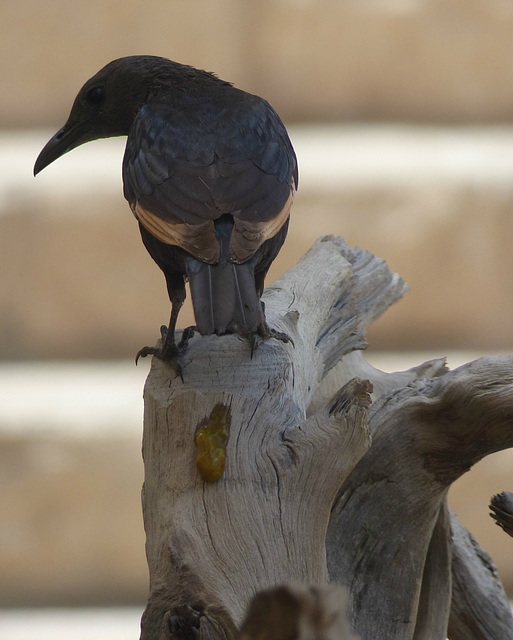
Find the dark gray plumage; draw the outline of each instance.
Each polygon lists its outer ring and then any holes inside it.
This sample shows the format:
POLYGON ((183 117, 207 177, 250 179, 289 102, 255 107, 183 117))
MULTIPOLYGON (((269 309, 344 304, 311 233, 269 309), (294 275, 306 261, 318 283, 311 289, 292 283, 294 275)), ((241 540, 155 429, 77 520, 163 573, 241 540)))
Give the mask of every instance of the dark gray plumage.
POLYGON ((265 100, 236 88, 212 74, 154 56, 132 56, 112 61, 86 83, 75 100, 67 123, 45 146, 35 163, 35 174, 66 152, 86 142, 97 138, 124 135, 128 137, 123 163, 124 194, 138 220, 143 241, 150 254, 165 274, 172 309, 169 327, 162 348, 145 347, 138 355, 153 354, 165 359, 177 356, 174 334, 178 313, 185 298, 185 280, 189 279, 197 327, 201 335, 235 333, 248 337, 286 337, 267 328, 260 300, 267 272, 285 240, 293 196, 298 182, 296 157, 285 128, 274 110, 265 100))

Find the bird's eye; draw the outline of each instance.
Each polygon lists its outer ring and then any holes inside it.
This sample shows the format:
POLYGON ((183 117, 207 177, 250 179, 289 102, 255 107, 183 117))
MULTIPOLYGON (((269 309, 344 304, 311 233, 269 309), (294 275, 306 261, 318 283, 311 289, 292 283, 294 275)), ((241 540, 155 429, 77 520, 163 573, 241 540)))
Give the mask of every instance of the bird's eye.
POLYGON ((104 87, 100 86, 96 86, 87 91, 86 97, 89 103, 96 105, 100 104, 104 101, 105 97, 105 91, 104 87))

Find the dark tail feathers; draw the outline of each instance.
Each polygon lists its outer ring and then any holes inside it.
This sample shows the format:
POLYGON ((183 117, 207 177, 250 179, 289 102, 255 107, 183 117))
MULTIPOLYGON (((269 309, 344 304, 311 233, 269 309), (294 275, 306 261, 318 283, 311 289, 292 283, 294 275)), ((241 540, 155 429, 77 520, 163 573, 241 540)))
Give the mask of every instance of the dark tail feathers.
POLYGON ((187 269, 196 323, 199 332, 203 335, 213 334, 222 335, 228 333, 236 333, 246 336, 255 332, 265 323, 260 301, 256 293, 253 263, 235 264, 229 261, 213 265, 203 263, 191 258, 187 264, 187 269))
POLYGON ((231 216, 224 216, 216 222, 216 236, 221 248, 219 263, 213 265, 207 264, 191 257, 187 259, 186 265, 197 328, 202 335, 235 333, 245 336, 252 334, 265 325, 265 320, 259 298, 256 292, 253 260, 240 264, 231 263, 229 256, 229 243, 233 224, 231 216))

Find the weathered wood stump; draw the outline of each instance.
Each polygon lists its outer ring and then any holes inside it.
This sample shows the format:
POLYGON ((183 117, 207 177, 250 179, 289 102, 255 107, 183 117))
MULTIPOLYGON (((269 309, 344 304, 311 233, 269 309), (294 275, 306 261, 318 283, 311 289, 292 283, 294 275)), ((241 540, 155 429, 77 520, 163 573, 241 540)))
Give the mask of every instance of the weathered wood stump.
POLYGON ((490 507, 492 512, 491 514, 497 525, 501 527, 508 535, 513 536, 513 493, 509 492, 503 492, 492 497, 490 507))
POLYGON ((347 588, 350 626, 364 640, 446 639, 448 625, 451 639, 513 639, 513 619, 499 580, 480 550, 446 507, 446 494, 451 483, 484 455, 513 445, 513 356, 484 358, 449 373, 441 359, 425 363, 406 372, 387 374, 372 368, 362 357, 367 326, 407 291, 405 283, 380 260, 359 249, 350 249, 340 238, 324 237, 286 274, 264 292, 269 326, 289 334, 294 345, 268 339, 251 357, 249 344, 235 336, 193 338, 182 362, 183 382, 171 367, 154 359, 145 389, 143 508, 151 591, 142 622, 142 640, 199 638, 230 640, 239 636, 245 640, 288 638, 353 638, 353 634, 329 614, 338 598, 323 586, 330 580, 347 588), (275 593, 266 590, 291 582, 299 586, 275 593), (299 625, 298 618, 325 622, 299 625), (264 591, 252 605, 243 624, 252 597, 264 591), (470 598, 464 584, 475 590, 470 598))

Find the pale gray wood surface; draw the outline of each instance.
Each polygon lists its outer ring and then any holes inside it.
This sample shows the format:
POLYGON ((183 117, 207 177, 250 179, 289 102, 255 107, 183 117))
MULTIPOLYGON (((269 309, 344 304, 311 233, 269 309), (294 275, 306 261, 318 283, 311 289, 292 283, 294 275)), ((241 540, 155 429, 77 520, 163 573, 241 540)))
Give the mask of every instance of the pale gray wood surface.
POLYGON ((451 512, 451 528, 454 539, 454 550, 452 558, 452 588, 453 592, 451 612, 449 622, 449 636, 451 640, 510 640, 513 636, 511 620, 511 607, 504 593, 499 576, 491 558, 479 545, 470 533, 451 512))
MULTIPOLYGON (((334 505, 327 538, 328 562, 331 578, 350 588, 353 626, 365 638, 376 640, 426 638, 445 640, 451 601, 471 615, 468 607, 461 602, 463 592, 451 589, 452 562, 451 542, 458 557, 462 539, 450 536, 446 512, 446 494, 451 483, 485 455, 513 445, 513 356, 484 357, 431 379, 426 378, 378 397, 368 413, 373 445, 343 485, 334 505), (426 632, 426 614, 431 618, 426 632)), ((513 639, 513 619, 501 586, 502 606, 498 608, 484 601, 480 611, 489 609, 490 628, 500 628, 502 635, 474 636, 513 639)), ((481 593, 497 593, 497 577, 491 573, 481 572, 478 581, 482 588, 481 593)))

